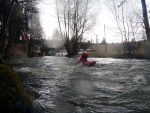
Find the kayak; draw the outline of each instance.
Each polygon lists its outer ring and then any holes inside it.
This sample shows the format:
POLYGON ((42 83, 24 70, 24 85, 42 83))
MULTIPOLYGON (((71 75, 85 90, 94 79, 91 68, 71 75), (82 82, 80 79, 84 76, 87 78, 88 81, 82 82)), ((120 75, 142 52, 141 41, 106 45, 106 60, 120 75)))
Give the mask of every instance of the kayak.
POLYGON ((82 65, 90 66, 94 66, 96 63, 96 61, 88 61, 81 64, 84 64, 82 65))

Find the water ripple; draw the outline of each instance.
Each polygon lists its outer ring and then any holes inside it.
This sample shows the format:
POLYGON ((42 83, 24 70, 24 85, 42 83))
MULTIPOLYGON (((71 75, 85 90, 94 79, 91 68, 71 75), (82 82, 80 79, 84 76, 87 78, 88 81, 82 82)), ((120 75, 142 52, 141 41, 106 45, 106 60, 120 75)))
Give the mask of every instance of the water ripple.
POLYGON ((14 68, 18 73, 21 80, 26 87, 26 88, 31 89, 37 92, 40 96, 33 101, 33 107, 34 105, 33 113, 144 113, 150 111, 150 69, 150 60, 126 59, 100 58, 90 58, 97 61, 96 65, 92 67, 88 67, 80 65, 76 65, 77 58, 53 57, 48 57, 36 58, 14 59, 9 62, 14 68))

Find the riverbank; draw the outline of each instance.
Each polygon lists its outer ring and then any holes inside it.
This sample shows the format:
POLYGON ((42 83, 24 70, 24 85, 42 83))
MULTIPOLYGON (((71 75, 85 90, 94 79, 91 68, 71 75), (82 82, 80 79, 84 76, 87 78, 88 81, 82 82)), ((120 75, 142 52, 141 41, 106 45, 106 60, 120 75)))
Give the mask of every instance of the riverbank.
MULTIPOLYGON (((149 59, 149 58, 144 56, 143 54, 133 55, 131 56, 125 55, 111 54, 107 53, 103 54, 95 52, 88 52, 88 57, 91 58, 89 57, 96 58, 110 58, 123 59, 149 59)), ((82 53, 81 53, 79 54, 78 54, 72 57, 75 58, 80 57, 82 53)))
MULTIPOLYGON (((135 53, 132 55, 123 55, 123 50, 122 52, 120 48, 118 49, 117 47, 120 45, 112 44, 108 44, 105 49, 105 45, 92 45, 91 48, 92 51, 88 51, 87 49, 88 55, 89 57, 104 58, 109 58, 107 57, 114 58, 129 58, 144 59, 148 59, 150 58, 149 49, 150 42, 145 42, 144 44, 146 45, 141 45, 140 48, 139 48, 134 51, 135 53)), ((10 58, 21 58, 28 57, 28 56, 27 52, 23 51, 20 44, 16 44, 14 47, 14 52, 12 57, 10 58)), ((64 51, 62 52, 58 52, 56 56, 65 56, 65 54, 67 54, 64 49, 64 51)), ((79 54, 77 55, 71 57, 80 57, 82 53, 83 52, 79 52, 79 54)), ((43 56, 41 55, 32 55, 35 56, 43 56)))
POLYGON ((21 45, 20 44, 16 44, 14 47, 14 52, 12 57, 14 58, 27 57, 28 57, 27 53, 21 49, 21 45))
POLYGON ((1 64, 0 65, 0 79, 1 77, 0 82, 0 112, 3 113, 31 113, 32 104, 30 100, 21 83, 19 79, 17 74, 16 73, 11 67, 1 64))

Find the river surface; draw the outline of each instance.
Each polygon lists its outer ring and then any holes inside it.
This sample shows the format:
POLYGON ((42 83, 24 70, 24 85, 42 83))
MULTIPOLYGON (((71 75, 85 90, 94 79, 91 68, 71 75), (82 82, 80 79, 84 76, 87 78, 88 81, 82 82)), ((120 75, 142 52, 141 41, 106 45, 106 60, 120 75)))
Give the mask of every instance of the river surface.
POLYGON ((48 57, 34 58, 22 58, 10 60, 9 63, 17 72, 24 86, 29 89, 39 94, 39 96, 33 100, 33 113, 146 113, 150 113, 150 60, 126 59, 101 58, 89 58, 96 61, 96 65, 92 67, 88 67, 80 65, 76 65, 77 58, 54 57, 46 56, 48 57))

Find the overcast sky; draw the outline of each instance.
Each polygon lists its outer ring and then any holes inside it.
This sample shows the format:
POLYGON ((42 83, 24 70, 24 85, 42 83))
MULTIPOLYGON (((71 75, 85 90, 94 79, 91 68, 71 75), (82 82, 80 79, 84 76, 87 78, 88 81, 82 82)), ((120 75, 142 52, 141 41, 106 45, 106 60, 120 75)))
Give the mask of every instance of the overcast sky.
MULTIPOLYGON (((111 43, 114 42, 120 42, 121 40, 122 39, 118 37, 117 34, 116 34, 110 30, 108 29, 112 26, 115 26, 116 23, 115 22, 112 18, 112 14, 111 14, 103 3, 104 2, 100 2, 100 4, 97 4, 100 6, 99 11, 98 21, 96 25, 93 29, 92 31, 88 32, 87 36, 86 34, 86 39, 91 41, 92 38, 92 42, 96 42, 96 36, 97 34, 98 42, 99 44, 103 39, 104 35, 105 37, 104 30, 104 24, 105 26, 106 38, 107 42, 111 43)), ((46 38, 51 38, 52 36, 53 31, 58 28, 58 25, 57 20, 55 7, 54 0, 43 0, 43 3, 40 3, 39 7, 40 7, 41 16, 41 20, 44 31, 45 32, 46 38)), ((148 0, 145 1, 148 2, 148 0)), ((104 0, 99 0, 102 1, 104 0)), ((140 1, 142 0, 138 0, 140 1)))

